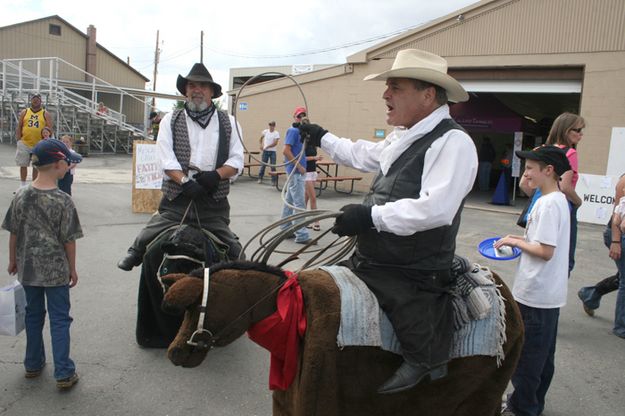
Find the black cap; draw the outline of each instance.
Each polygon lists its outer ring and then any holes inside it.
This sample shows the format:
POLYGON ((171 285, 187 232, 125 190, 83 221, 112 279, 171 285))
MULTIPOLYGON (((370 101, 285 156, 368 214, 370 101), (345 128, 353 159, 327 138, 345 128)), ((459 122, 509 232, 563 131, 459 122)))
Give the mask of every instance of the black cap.
POLYGON ((522 159, 529 159, 543 162, 548 165, 552 165, 557 175, 560 176, 570 169, 571 171, 571 167, 565 152, 560 147, 549 145, 545 145, 536 148, 530 151, 517 151, 515 152, 518 157, 522 159))

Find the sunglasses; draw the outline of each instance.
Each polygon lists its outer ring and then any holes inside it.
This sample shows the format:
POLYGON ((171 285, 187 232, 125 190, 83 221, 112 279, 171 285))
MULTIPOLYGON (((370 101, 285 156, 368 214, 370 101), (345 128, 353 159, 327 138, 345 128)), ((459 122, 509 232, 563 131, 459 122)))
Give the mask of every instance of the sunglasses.
POLYGON ((297 115, 296 118, 299 119, 300 119, 307 116, 307 114, 305 113, 301 113, 297 115))
POLYGON ((574 131, 576 131, 574 132, 581 133, 583 129, 583 128, 573 128, 569 130, 574 131))

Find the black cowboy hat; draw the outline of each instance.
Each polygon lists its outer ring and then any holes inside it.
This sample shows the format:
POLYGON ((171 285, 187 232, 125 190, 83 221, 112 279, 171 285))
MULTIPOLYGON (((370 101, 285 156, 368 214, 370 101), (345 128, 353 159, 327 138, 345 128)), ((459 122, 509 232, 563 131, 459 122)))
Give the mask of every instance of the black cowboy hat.
POLYGON ((222 87, 218 84, 214 82, 211 75, 205 66, 201 63, 195 63, 186 78, 178 74, 177 83, 177 89, 182 95, 186 96, 186 86, 189 81, 200 82, 204 82, 208 83, 212 86, 213 90, 212 98, 219 98, 222 94, 222 87))

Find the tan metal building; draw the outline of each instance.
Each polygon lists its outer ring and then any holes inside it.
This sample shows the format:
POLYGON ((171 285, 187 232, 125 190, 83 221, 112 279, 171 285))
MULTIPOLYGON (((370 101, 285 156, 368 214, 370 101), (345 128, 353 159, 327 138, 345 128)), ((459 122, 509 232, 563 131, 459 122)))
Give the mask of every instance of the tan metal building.
MULTIPOLYGON (((96 28, 90 25, 86 34, 81 31, 57 15, 34 20, 0 27, 0 59, 26 59, 23 64, 26 70, 49 77, 51 71, 57 72, 51 75, 65 82, 75 82, 68 87, 84 96, 91 98, 92 89, 90 85, 92 80, 84 72, 88 73, 115 86, 125 88, 138 94, 145 89, 145 84, 149 79, 96 42, 96 28), (45 61, 33 61, 26 58, 45 58, 43 57, 58 58, 63 61, 57 68, 45 61)), ((113 92, 100 92, 93 99, 98 102, 102 101, 109 108, 116 110, 121 108, 130 123, 140 124, 144 122, 145 106, 135 99, 125 96, 120 104, 120 94, 113 92)))
MULTIPOLYGON (((312 121, 343 137, 373 139, 383 132, 389 134, 391 128, 385 124, 385 106, 381 96, 384 89, 384 83, 362 81, 366 75, 389 69, 398 50, 409 48, 425 49, 448 59, 451 74, 461 82, 475 100, 485 96, 497 99, 533 125, 527 146, 544 139, 553 119, 565 110, 580 113, 586 120, 585 136, 579 145, 580 172, 605 176, 611 157, 625 172, 625 155, 616 155, 609 150, 616 131, 625 126, 625 0, 484 0, 348 57, 347 63, 294 77, 304 92, 312 121)), ((303 97, 290 79, 278 79, 251 86, 243 91, 236 109, 237 117, 244 130, 246 145, 256 150, 259 136, 269 120, 276 120, 282 135, 293 120, 290 116, 295 106, 303 104, 303 97)), ((498 148, 513 141, 513 135, 494 132, 498 148)), ((371 176, 360 182, 360 190, 367 189, 371 176)), ((483 133, 469 131, 478 144, 483 133)), ((237 94, 235 90, 229 92, 231 99, 237 94)), ((355 173, 345 170, 344 174, 355 173)))

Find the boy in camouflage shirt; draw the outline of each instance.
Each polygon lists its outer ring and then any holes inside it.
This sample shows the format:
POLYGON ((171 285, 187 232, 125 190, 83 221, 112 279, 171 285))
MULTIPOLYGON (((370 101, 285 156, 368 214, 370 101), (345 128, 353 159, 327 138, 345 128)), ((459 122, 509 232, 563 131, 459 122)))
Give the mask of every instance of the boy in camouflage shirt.
POLYGON ((27 339, 25 359, 26 378, 34 378, 40 375, 45 364, 45 353, 42 335, 46 312, 45 301, 48 308, 54 365, 54 376, 59 389, 70 389, 78 380, 74 363, 69 356, 70 348, 70 327, 71 323, 69 289, 77 284, 78 278, 75 265, 76 239, 83 236, 77 212, 70 196, 58 189, 57 181, 64 176, 70 163, 75 163, 79 161, 61 141, 49 139, 40 142, 32 149, 32 161, 39 173, 35 181, 30 185, 18 190, 6 214, 2 227, 10 232, 8 273, 17 275, 25 290, 27 302, 25 323, 27 339))

